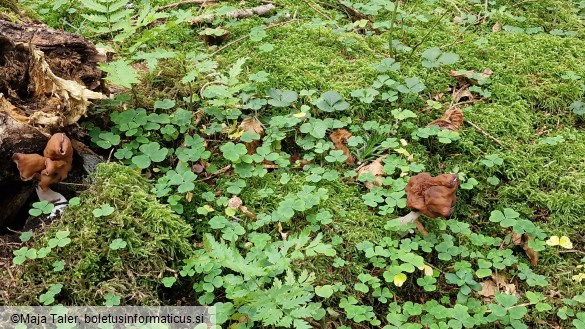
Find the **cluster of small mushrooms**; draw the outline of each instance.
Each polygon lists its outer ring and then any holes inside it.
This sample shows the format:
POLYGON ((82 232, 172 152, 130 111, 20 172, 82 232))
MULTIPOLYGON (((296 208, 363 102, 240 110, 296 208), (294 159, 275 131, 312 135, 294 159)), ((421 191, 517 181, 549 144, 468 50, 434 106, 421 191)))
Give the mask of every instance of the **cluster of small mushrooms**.
POLYGON ((51 136, 47 144, 42 156, 38 154, 32 154, 14 153, 12 158, 16 165, 20 173, 20 178, 24 181, 37 180, 39 188, 43 191, 48 191, 50 185, 60 182, 66 179, 72 168, 73 156, 73 150, 71 140, 67 137, 65 133, 58 133, 51 136))
POLYGON ((406 187, 407 201, 407 207, 413 211, 399 219, 402 224, 414 222, 418 230, 424 235, 428 234, 418 219, 418 217, 423 214, 431 218, 443 217, 447 218, 451 216, 456 200, 456 192, 459 186, 458 174, 443 174, 433 177, 428 173, 425 172, 411 177, 406 187))

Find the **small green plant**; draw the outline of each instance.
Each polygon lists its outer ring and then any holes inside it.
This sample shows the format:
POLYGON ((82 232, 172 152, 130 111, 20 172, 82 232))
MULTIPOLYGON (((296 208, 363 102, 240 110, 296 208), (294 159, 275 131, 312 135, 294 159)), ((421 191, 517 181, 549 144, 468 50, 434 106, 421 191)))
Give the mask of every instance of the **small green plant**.
POLYGON ((51 203, 47 201, 39 201, 34 203, 33 203, 32 207, 34 207, 29 210, 29 215, 36 217, 42 215, 46 215, 51 214, 54 209, 54 205, 51 203))

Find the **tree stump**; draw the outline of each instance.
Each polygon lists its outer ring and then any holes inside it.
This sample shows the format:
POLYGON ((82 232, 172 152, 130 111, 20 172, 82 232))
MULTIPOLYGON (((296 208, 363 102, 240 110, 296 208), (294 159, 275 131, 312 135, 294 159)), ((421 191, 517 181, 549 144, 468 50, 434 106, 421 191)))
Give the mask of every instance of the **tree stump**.
POLYGON ((14 153, 42 153, 50 135, 56 132, 67 132, 67 127, 76 123, 81 117, 85 116, 91 100, 106 98, 103 94, 97 91, 101 86, 101 72, 96 64, 106 59, 92 43, 82 37, 67 32, 54 30, 43 24, 14 23, 0 19, 0 160, 0 203, 0 228, 7 225, 28 199, 34 189, 33 183, 21 181, 15 163, 11 160, 14 153))

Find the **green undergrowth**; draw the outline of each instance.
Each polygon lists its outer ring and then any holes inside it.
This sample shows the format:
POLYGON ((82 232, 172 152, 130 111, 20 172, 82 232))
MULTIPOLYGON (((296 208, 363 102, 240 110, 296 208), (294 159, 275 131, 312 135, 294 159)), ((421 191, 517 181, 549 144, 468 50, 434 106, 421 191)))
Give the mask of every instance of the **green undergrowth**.
MULTIPOLYGON (((190 284, 188 303, 217 306, 221 327, 238 328, 277 327, 308 328, 318 322, 322 328, 537 328, 560 325, 584 328, 583 252, 585 145, 583 134, 585 78, 582 31, 583 3, 557 0, 537 1, 344 1, 372 19, 353 18, 351 11, 332 0, 280 1, 272 14, 231 21, 220 16, 234 9, 261 4, 230 1, 213 6, 160 11, 145 3, 130 11, 140 19, 113 20, 124 13, 123 0, 102 8, 84 0, 68 10, 69 14, 46 13, 46 19, 56 26, 67 20, 70 31, 87 24, 82 33, 117 50, 116 61, 102 65, 108 82, 129 90, 93 107, 90 119, 83 123, 95 148, 131 168, 137 168, 151 177, 153 184, 141 189, 140 198, 168 204, 176 216, 164 207, 165 228, 179 230, 165 250, 173 264, 157 260, 146 270, 142 262, 130 271, 149 274, 143 288, 152 303, 173 303, 172 298, 190 284), (430 234, 422 237, 411 225, 399 226, 396 217, 407 214, 405 187, 409 178, 421 172, 457 174, 461 183, 451 219, 420 218, 430 234), (461 109, 467 122, 453 131, 427 125, 454 107, 461 109), (351 164, 341 150, 336 150, 330 134, 344 128, 353 135, 344 142, 356 161, 351 164), (229 38, 219 45, 206 45, 200 35, 212 35, 229 29, 229 38), (386 154, 379 172, 358 175, 359 169, 386 154), (218 15, 209 24, 191 26, 185 22, 202 14, 218 15), (467 96, 455 99, 453 90, 468 90, 467 96), (452 70, 467 75, 467 79, 452 77, 452 70), (501 291, 489 292, 490 283, 501 291)), ((121 279, 108 291, 111 278, 104 276, 82 287, 84 294, 108 293, 121 304, 145 302, 121 288, 133 280, 121 279)), ((78 206, 70 208, 56 229, 69 228, 68 217, 91 212, 116 218, 120 211, 102 207, 102 196, 92 199, 95 184, 78 206)), ((90 302, 60 294, 55 294, 55 302, 90 302)), ((132 240, 125 235, 112 246, 128 250, 132 240)), ((53 275, 51 284, 63 284, 63 292, 72 285, 53 275)), ((71 229, 71 245, 84 240, 71 229)), ((138 172, 127 168, 118 175, 136 177, 138 172)), ((114 260, 101 268, 119 266, 114 260)))
POLYGON ((65 305, 104 305, 109 296, 117 296, 123 299, 125 304, 144 305, 158 305, 164 303, 165 297, 160 278, 169 274, 168 268, 193 251, 190 243, 191 229, 182 219, 148 193, 149 185, 136 171, 116 164, 100 164, 94 176, 92 187, 81 194, 79 205, 71 205, 60 219, 53 221, 47 229, 35 234, 26 247, 24 265, 19 271, 20 278, 11 295, 12 299, 6 302, 12 304, 48 305, 41 297, 51 285, 60 284, 64 286, 57 299, 65 305))

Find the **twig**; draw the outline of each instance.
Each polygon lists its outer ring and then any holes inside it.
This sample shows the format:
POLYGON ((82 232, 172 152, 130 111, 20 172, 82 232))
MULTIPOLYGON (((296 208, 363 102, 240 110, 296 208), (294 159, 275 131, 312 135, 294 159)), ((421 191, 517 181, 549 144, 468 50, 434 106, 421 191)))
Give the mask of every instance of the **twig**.
POLYGON ((408 58, 406 59, 408 60, 411 58, 417 48, 426 41, 426 39, 430 34, 431 32, 435 31, 435 29, 436 27, 449 12, 447 11, 444 12, 442 16, 439 17, 437 21, 436 21, 422 38, 422 40, 414 46, 413 46, 410 54, 408 58))
POLYGON ((570 249, 572 250, 560 250, 559 253, 575 253, 585 255, 585 251, 570 249))
POLYGON ((455 7, 458 12, 462 15, 464 14, 462 10, 451 0, 447 0, 445 1, 449 3, 454 7, 455 7))
MULTIPOLYGON (((245 39, 249 37, 249 34, 247 34, 243 36, 233 41, 232 41, 221 47, 211 54, 211 56, 213 56, 232 45, 245 39)), ((300 19, 293 19, 266 27, 265 30, 278 27, 281 26, 298 21, 300 21, 300 19)))
POLYGON ((174 3, 173 3, 159 7, 156 10, 157 12, 172 8, 173 8, 184 5, 197 4, 215 3, 217 1, 215 0, 183 0, 185 1, 181 1, 174 3))
POLYGON ((198 180, 198 182, 201 182, 206 181, 213 178, 213 177, 217 176, 226 172, 230 169, 231 169, 231 165, 228 165, 218 170, 209 176, 205 178, 198 180))
MULTIPOLYGON (((250 17, 254 15, 258 15, 261 16, 267 14, 267 13, 276 9, 276 6, 270 3, 264 5, 251 8, 239 9, 228 13, 222 16, 229 19, 237 19, 250 17)), ((216 17, 216 15, 210 14, 208 15, 199 16, 188 22, 192 25, 196 25, 199 24, 213 21, 216 17)))
POLYGON ((371 22, 371 20, 369 17, 352 7, 344 4, 341 0, 337 0, 337 3, 341 6, 346 10, 346 14, 355 21, 362 20, 367 20, 371 22), (351 12, 351 15, 347 12, 351 12))
MULTIPOLYGON (((317 13, 327 20, 329 21, 333 20, 332 19, 317 8, 312 5, 308 0, 303 0, 307 5, 317 13)), ((338 24, 336 22, 335 25, 338 29, 340 28, 338 24)))
POLYGON ((506 147, 502 142, 488 133, 472 122, 466 119, 464 121, 469 124, 473 127, 479 132, 483 135, 487 137, 492 140, 498 144, 503 147, 506 147))

